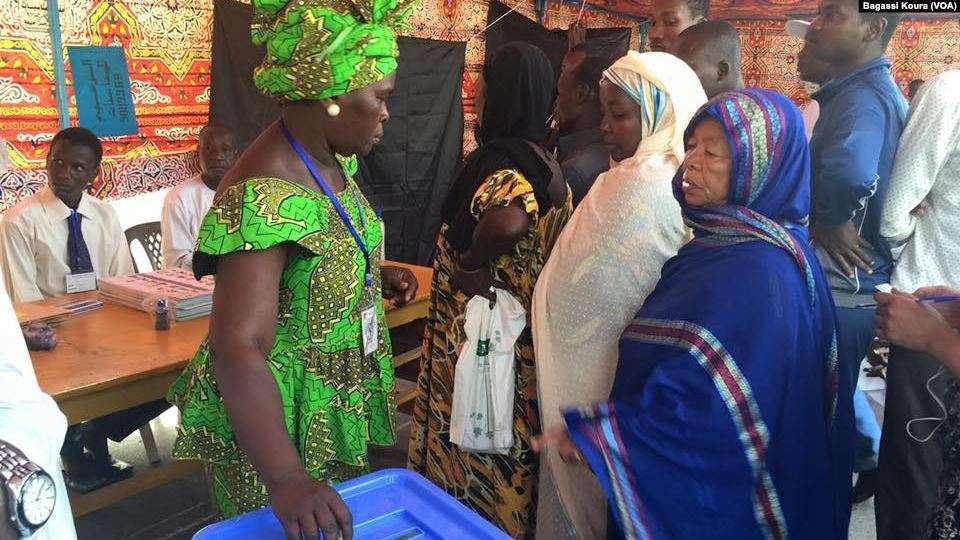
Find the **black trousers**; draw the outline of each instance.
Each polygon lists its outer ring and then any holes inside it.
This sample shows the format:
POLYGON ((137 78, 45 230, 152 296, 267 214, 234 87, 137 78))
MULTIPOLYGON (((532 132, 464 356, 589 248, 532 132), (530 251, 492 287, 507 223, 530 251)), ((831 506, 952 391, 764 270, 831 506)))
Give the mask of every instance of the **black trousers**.
MULTIPOLYGON (((879 460, 879 476, 875 502, 875 514, 878 540, 910 540, 922 537, 931 511, 936 502, 942 465, 941 443, 939 430, 926 442, 918 442, 907 434, 907 423, 918 418, 944 416, 944 412, 927 390, 928 381, 941 370, 940 364, 926 354, 893 347, 889 360, 884 419, 879 460)), ((939 423, 932 421, 912 422, 910 431, 914 437, 924 440, 939 423)), ((929 386, 942 402, 951 375, 944 370, 929 386)))
MULTIPOLYGON (((161 414, 172 405, 164 399, 160 399, 103 416, 92 420, 86 423, 98 432, 113 441, 118 443, 147 423, 161 414)), ((79 430, 80 424, 70 426, 70 430, 79 430)))

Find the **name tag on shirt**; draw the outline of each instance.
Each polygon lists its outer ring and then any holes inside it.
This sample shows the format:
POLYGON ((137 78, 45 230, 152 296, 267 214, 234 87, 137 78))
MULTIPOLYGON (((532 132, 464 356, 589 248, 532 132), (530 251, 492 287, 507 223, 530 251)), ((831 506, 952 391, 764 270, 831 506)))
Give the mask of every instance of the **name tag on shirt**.
POLYGON ((91 291, 96 290, 96 274, 93 272, 86 272, 88 273, 70 274, 66 274, 66 293, 74 293, 91 291))
POLYGON ((364 355, 370 355, 376 352, 378 348, 378 323, 375 305, 362 311, 362 331, 364 355))

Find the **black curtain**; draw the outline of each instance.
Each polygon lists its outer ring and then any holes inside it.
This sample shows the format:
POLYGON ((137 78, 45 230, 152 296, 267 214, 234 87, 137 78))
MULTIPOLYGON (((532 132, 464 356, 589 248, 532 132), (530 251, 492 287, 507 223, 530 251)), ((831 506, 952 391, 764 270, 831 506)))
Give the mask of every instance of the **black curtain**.
MULTIPOLYGON (((440 222, 439 212, 462 155, 463 123, 461 89, 465 55, 465 43, 409 38, 399 38, 400 60, 395 91, 388 103, 391 116, 381 143, 370 155, 360 160, 359 184, 371 203, 382 212, 387 227, 386 256, 393 260, 423 264, 430 263, 440 222)), ((279 109, 275 101, 259 92, 251 80, 254 69, 262 60, 266 50, 251 43, 249 28, 253 13, 252 6, 232 0, 215 0, 211 78, 211 121, 232 129, 241 148, 246 148, 266 126, 278 117, 279 109)))
POLYGON ((383 141, 361 163, 360 181, 365 193, 374 205, 381 209, 388 228, 386 251, 389 259, 428 265, 432 260, 437 235, 440 225, 440 210, 461 159, 464 123, 462 108, 462 79, 465 57, 465 43, 401 37, 399 41, 400 57, 396 89, 388 101, 391 118, 386 125, 383 141))
MULTIPOLYGON (((537 23, 516 12, 509 13, 510 7, 496 0, 490 0, 488 8, 488 24, 503 16, 503 18, 486 31, 486 57, 490 59, 499 47, 511 41, 523 41, 541 48, 546 54, 558 75, 563 58, 568 48, 568 40, 566 30, 548 30, 537 23)), ((631 33, 630 28, 607 28, 605 29, 588 29, 586 35, 586 45, 592 51, 596 51, 615 59, 625 55, 629 49, 631 33)))
POLYGON ((265 54, 265 47, 252 44, 250 33, 250 26, 253 14, 252 6, 232 0, 214 0, 213 40, 211 75, 211 93, 210 122, 229 128, 234 132, 240 149, 244 149, 259 135, 260 131, 279 116, 279 107, 275 101, 259 92, 253 82, 252 72, 261 62, 265 54))

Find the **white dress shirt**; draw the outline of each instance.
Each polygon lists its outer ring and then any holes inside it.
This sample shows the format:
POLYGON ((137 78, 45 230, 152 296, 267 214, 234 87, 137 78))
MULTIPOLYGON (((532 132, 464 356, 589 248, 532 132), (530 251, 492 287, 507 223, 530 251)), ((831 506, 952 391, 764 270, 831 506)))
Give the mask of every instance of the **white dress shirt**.
POLYGON ((951 70, 937 76, 925 84, 912 102, 906 126, 901 136, 882 215, 880 235, 891 245, 896 261, 890 284, 900 289, 911 292, 919 287, 937 285, 960 287, 960 263, 957 259, 960 252, 960 70, 951 70), (922 215, 918 217, 910 213, 923 202, 924 208, 922 215))
MULTIPOLYGON (((66 294, 66 277, 70 272, 68 253, 69 226, 67 221, 72 211, 46 186, 39 192, 6 211, 0 221, 0 259, 5 286, 15 302, 33 301, 66 294)), ((81 228, 97 278, 110 277, 133 274, 134 269, 128 246, 116 213, 109 204, 85 193, 81 198, 77 211, 82 217, 81 228)))
POLYGON ((39 540, 74 540, 76 536, 70 504, 59 465, 59 454, 67 427, 67 420, 51 397, 41 391, 12 305, 5 289, 0 286, 0 344, 0 402, 0 439, 17 447, 29 459, 45 470, 53 478, 56 485, 56 500, 53 514, 45 526, 38 530, 31 538, 39 540))
POLYGON ((190 270, 192 266, 193 254, 200 226, 204 217, 212 205, 215 191, 210 189, 198 175, 173 188, 167 195, 164 201, 161 221, 163 264, 164 268, 179 267, 190 270))

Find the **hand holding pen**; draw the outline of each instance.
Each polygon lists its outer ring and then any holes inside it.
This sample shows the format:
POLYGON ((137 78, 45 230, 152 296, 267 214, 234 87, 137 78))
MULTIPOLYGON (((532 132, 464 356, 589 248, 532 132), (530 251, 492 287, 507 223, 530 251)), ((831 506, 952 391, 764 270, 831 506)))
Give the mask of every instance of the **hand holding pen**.
POLYGON ((875 318, 877 335, 880 338, 900 346, 915 350, 927 352, 934 350, 938 342, 948 336, 956 333, 955 327, 960 326, 960 292, 944 287, 930 287, 917 290, 913 295, 894 289, 890 292, 878 292, 875 296, 877 309, 875 318))

